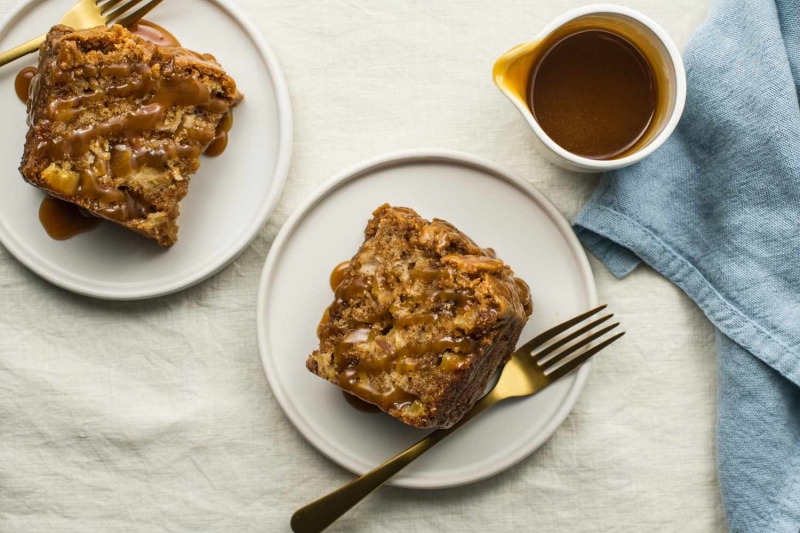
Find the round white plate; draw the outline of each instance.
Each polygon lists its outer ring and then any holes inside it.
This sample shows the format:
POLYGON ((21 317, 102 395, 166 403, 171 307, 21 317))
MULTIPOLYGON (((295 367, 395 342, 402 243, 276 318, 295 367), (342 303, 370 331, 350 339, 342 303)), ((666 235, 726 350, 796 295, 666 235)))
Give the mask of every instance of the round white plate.
MULTIPOLYGON (((227 151, 217 158, 202 158, 200 170, 192 177, 189 193, 181 204, 179 240, 171 249, 162 249, 154 242, 108 222, 96 229, 63 242, 50 239, 38 221, 38 208, 44 193, 25 183, 18 171, 27 129, 25 106, 14 96, 14 77, 22 67, 37 64, 35 55, 0 69, 0 115, 5 123, 0 131, 0 143, 6 148, 2 157, 2 193, 0 197, 0 241, 16 258, 40 276, 66 289, 89 296, 111 299, 143 299, 175 292, 206 279, 228 264, 249 245, 266 222, 279 197, 288 172, 292 135, 291 109, 286 85, 276 60, 260 33, 229 0, 164 1, 146 18, 167 28, 188 48, 214 54, 239 85, 246 98, 234 113, 235 121, 227 151)), ((29 0, 14 10, 0 26, 0 49, 8 49, 50 29, 76 0, 29 0)))
MULTIPOLYGON (((363 240, 363 230, 374 209, 384 203, 414 208, 424 218, 442 217, 466 233, 482 246, 493 248, 531 287, 535 310, 519 340, 523 340, 597 305, 593 275, 583 250, 567 222, 542 194, 525 181, 510 175, 493 162, 451 151, 413 151, 396 153, 370 160, 333 178, 301 206, 285 224, 272 247, 262 275, 257 305, 257 330, 261 357, 273 394, 297 429, 326 456, 356 474, 364 473, 422 438, 426 432, 405 425, 387 415, 362 413, 347 405, 340 390, 304 369, 305 359, 317 346, 316 327, 323 312, 333 299, 327 279, 333 267, 354 254, 363 240)), ((492 476, 520 461, 543 443, 563 421, 578 398, 590 368, 586 366, 536 396, 499 405, 462 428, 392 479, 392 485, 415 488, 439 488, 469 483, 492 476)))

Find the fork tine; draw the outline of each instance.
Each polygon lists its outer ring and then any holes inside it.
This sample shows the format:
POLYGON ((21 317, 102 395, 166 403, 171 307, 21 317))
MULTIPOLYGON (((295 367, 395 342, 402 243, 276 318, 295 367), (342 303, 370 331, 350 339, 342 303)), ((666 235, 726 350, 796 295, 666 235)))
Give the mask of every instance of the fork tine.
POLYGON ((574 318, 556 326, 546 331, 535 337, 522 346, 516 351, 525 351, 529 354, 536 348, 579 323, 605 309, 608 305, 602 305, 574 318))
POLYGON ((107 11, 124 0, 109 0, 104 3, 100 5, 101 0, 96 0, 95 2, 98 7, 100 8, 101 12, 103 12, 107 11))
POLYGON ((538 352, 533 357, 533 361, 538 362, 556 350, 567 344, 578 337, 590 331, 596 327, 614 316, 612 313, 597 320, 578 330, 566 337, 538 352))
MULTIPOLYGON (((147 4, 120 20, 116 22, 124 27, 127 27, 137 22, 164 0, 150 0, 147 4)), ((138 3, 139 0, 133 0, 138 3)))
POLYGON ((160 3, 163 0, 127 0, 123 2, 123 0, 110 0, 103 8, 115 6, 120 3, 123 4, 110 11, 102 14, 107 23, 112 23, 119 24, 125 27, 129 26, 141 19, 145 15, 160 3), (125 15, 129 10, 143 2, 147 2, 135 11, 125 15))
POLYGON ((546 364, 541 365, 545 371, 548 369, 553 367, 580 349, 587 346, 592 342, 619 326, 619 322, 618 322, 592 334, 573 345, 558 353, 545 363, 546 364))
POLYGON ((118 18, 132 7, 140 3, 143 0, 111 0, 111 1, 102 6, 101 7, 102 15, 106 22, 107 23, 111 22, 118 18), (108 9, 115 6, 121 3, 122 4, 114 9, 108 9))
POLYGON ((574 359, 568 362, 547 375, 551 383, 565 376, 582 365, 583 364, 596 354, 623 336, 626 333, 623 331, 592 348, 583 353, 574 359))

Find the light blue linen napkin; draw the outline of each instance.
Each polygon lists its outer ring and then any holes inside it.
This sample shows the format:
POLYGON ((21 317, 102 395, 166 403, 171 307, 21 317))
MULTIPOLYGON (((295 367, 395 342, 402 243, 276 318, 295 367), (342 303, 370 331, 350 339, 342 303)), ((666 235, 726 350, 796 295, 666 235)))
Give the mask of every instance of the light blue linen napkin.
POLYGON ((693 36, 684 53, 688 85, 687 107, 678 129, 663 147, 638 165, 604 175, 593 197, 574 223, 582 243, 618 277, 624 277, 643 261, 682 288, 701 308, 718 329, 719 387, 717 446, 721 490, 729 526, 733 532, 796 533, 800 530, 800 108, 797 101, 800 78, 800 0, 714 0, 709 18, 693 36))

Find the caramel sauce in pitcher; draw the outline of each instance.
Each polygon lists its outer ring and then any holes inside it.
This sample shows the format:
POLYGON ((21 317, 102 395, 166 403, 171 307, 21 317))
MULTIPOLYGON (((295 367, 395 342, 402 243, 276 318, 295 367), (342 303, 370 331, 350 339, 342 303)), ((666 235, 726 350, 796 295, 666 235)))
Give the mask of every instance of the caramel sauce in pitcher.
POLYGON ((590 13, 570 20, 541 37, 514 47, 500 57, 493 66, 493 78, 496 85, 513 101, 529 110, 530 116, 553 142, 572 154, 594 160, 614 160, 633 155, 655 140, 667 125, 672 108, 672 96, 676 90, 669 62, 657 39, 652 37, 638 25, 612 13, 590 13))
POLYGON ((562 38, 547 49, 533 70, 530 78, 528 100, 535 119, 550 138, 563 148, 576 155, 599 160, 613 159, 628 150, 644 135, 651 123, 656 110, 657 88, 652 68, 642 53, 632 42, 610 31, 598 29, 586 29, 562 38))

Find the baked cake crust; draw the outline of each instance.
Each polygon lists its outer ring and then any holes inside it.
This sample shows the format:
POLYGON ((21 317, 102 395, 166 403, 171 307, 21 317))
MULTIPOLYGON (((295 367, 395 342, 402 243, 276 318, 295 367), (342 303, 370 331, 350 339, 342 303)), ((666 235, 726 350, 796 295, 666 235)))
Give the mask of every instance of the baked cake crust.
POLYGON ((430 223, 411 209, 384 205, 376 210, 365 231, 364 243, 335 282, 335 300, 326 310, 318 329, 320 345, 308 358, 306 365, 309 370, 410 425, 421 428, 450 427, 466 414, 483 394, 493 374, 510 356, 532 309, 529 288, 489 249, 482 249, 468 237, 446 221, 435 219, 430 223))
POLYGON ((221 123, 226 123, 231 108, 243 99, 234 81, 211 56, 204 56, 183 48, 157 46, 119 26, 78 30, 60 25, 52 28, 40 49, 38 72, 32 81, 31 96, 28 101, 29 127, 20 171, 28 182, 59 198, 156 240, 163 246, 171 246, 177 239, 178 202, 187 194, 189 177, 199 166, 199 156, 214 139, 221 123))

